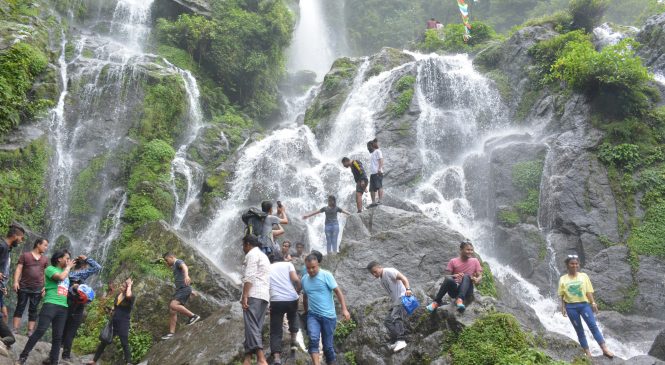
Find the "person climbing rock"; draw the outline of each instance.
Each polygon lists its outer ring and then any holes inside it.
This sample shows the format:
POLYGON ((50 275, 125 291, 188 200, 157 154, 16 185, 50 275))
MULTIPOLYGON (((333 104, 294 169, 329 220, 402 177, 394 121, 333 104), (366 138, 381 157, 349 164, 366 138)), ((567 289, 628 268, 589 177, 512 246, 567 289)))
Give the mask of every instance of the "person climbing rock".
POLYGON ((370 175, 369 190, 372 203, 369 207, 373 207, 380 204, 383 198, 383 174, 384 160, 382 152, 379 147, 377 137, 373 140, 367 143, 371 146, 370 155, 370 175))
POLYGON ((356 199, 357 211, 358 213, 362 212, 362 198, 363 194, 367 191, 368 181, 365 171, 361 162, 356 160, 351 160, 347 157, 342 158, 342 163, 345 168, 351 168, 356 184, 356 199))
POLYGON ((333 344, 333 338, 337 321, 337 316, 332 294, 334 293, 340 304, 342 311, 343 319, 347 321, 351 318, 347 308, 344 296, 333 276, 330 272, 319 269, 319 258, 314 254, 310 254, 306 259, 307 274, 302 279, 304 309, 307 314, 307 330, 309 337, 309 351, 313 365, 320 365, 319 342, 321 338, 327 365, 336 363, 336 356, 333 344))
POLYGON ((67 319, 67 299, 70 283, 69 278, 69 274, 75 264, 67 250, 59 250, 53 254, 50 261, 51 265, 46 268, 45 273, 45 288, 44 303, 41 309, 36 329, 29 338, 19 357, 18 364, 22 365, 26 363, 29 354, 37 343, 45 333, 50 326, 51 328, 52 343, 49 358, 50 364, 58 364, 61 344, 65 323, 67 319))
POLYGON ((78 329, 84 320, 84 310, 87 302, 81 302, 78 297, 78 293, 75 289, 80 285, 85 284, 85 282, 90 276, 98 274, 103 267, 93 259, 83 255, 81 255, 74 259, 75 265, 69 275, 70 285, 70 291, 68 295, 68 313, 63 336, 63 349, 62 356, 63 360, 69 360, 71 356, 71 348, 78 329))
POLYGON ((174 274, 175 292, 169 304, 169 332, 160 339, 167 340, 172 338, 175 333, 177 321, 177 315, 181 314, 189 317, 187 325, 191 325, 200 320, 200 316, 191 312, 185 306, 192 293, 191 282, 188 268, 184 261, 176 258, 173 253, 165 253, 163 257, 167 266, 172 269, 174 274))
POLYGON ((339 212, 350 216, 350 213, 336 205, 336 197, 332 195, 328 195, 328 205, 316 211, 314 211, 303 216, 303 219, 307 219, 320 213, 325 213, 325 233, 327 245, 327 253, 337 252, 337 247, 339 231, 338 214, 339 212))
POLYGON ((400 272, 394 268, 383 268, 377 261, 372 261, 367 265, 367 269, 375 278, 379 279, 382 286, 391 298, 392 306, 384 320, 384 324, 388 331, 390 339, 393 343, 389 347, 395 352, 399 352, 407 346, 405 339, 405 325, 407 314, 401 299, 404 296, 411 296, 412 293, 408 279, 400 272))
POLYGON ((282 323, 286 314, 290 336, 291 351, 297 350, 296 337, 299 330, 297 314, 298 309, 299 293, 301 289, 301 282, 292 263, 283 261, 281 258, 276 258, 270 266, 270 339, 271 354, 273 355, 274 364, 281 364, 283 329, 282 323))
POLYGON ((267 214, 263 221, 262 231, 258 237, 257 237, 262 244, 263 251, 267 253, 266 248, 269 246, 275 253, 279 253, 279 249, 275 244, 275 237, 284 234, 284 229, 280 226, 283 224, 290 224, 286 212, 286 207, 278 200, 277 215, 273 215, 273 205, 271 201, 263 201, 261 205, 262 211, 267 214))
POLYGON ((426 307, 428 311, 432 312, 442 305, 442 299, 447 293, 450 298, 455 300, 455 305, 460 313, 464 312, 465 308, 464 300, 470 297, 473 293, 474 285, 478 285, 482 278, 482 267, 478 259, 474 257, 474 249, 473 244, 467 240, 460 243, 460 253, 459 257, 451 259, 447 265, 445 272, 446 277, 439 290, 433 302, 426 307))
POLYGON ((15 310, 13 316, 13 328, 16 334, 19 330, 22 317, 26 306, 28 306, 28 336, 30 336, 34 330, 37 318, 38 311, 38 307, 41 301, 44 290, 44 274, 45 270, 49 264, 48 259, 45 255, 49 246, 48 240, 39 237, 34 243, 31 251, 22 253, 19 257, 13 280, 13 289, 17 294, 17 301, 15 310))
POLYGON ((602 335, 597 325, 594 313, 598 313, 598 307, 593 295, 594 291, 590 280, 586 273, 579 272, 580 265, 578 255, 569 255, 565 260, 567 273, 560 277, 558 287, 558 294, 561 298, 561 310, 564 317, 568 317, 576 332, 579 342, 587 357, 591 357, 591 353, 589 347, 583 328, 582 319, 585 321, 594 338, 601 348, 604 356, 611 359, 615 356, 608 348, 602 335))
MULTIPOLYGON (((270 299, 270 263, 268 258, 260 249, 262 244, 254 235, 248 235, 243 238, 243 244, 242 248, 245 255, 243 264, 242 291, 241 303, 243 310, 243 316, 245 328, 244 353, 245 351, 243 365, 250 365, 253 355, 256 355, 257 364, 268 365, 263 351, 262 332, 265 317, 270 299)), ((281 319, 278 324, 281 328, 281 319)))
MULTIPOLYGON (((132 358, 129 343, 129 334, 131 314, 136 298, 132 291, 133 281, 131 278, 127 278, 122 284, 118 294, 115 298, 113 304, 113 308, 111 320, 113 325, 113 336, 119 337, 123 351, 125 363, 131 365, 132 358)), ((98 346, 92 361, 88 361, 87 365, 95 365, 102 355, 105 349, 108 344, 102 341, 98 346)))

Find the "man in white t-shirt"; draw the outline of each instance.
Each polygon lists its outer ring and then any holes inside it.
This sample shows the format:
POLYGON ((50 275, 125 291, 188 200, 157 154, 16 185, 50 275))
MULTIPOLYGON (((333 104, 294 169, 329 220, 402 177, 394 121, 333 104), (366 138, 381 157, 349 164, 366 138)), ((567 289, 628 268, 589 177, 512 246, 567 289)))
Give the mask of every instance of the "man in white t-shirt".
POLYGON ((296 342, 296 338, 298 331, 298 326, 297 313, 298 309, 299 293, 301 289, 301 282, 296 272, 294 265, 290 262, 284 262, 281 257, 277 257, 274 262, 270 265, 270 342, 271 352, 275 364, 281 364, 283 329, 282 323, 285 313, 287 318, 291 337, 291 350, 297 349, 296 342))
POLYGON ((370 180, 369 189, 372 203, 369 207, 373 207, 381 203, 383 196, 383 185, 382 185, 384 161, 382 152, 379 148, 377 137, 373 140, 368 142, 368 149, 370 152, 370 180), (376 200, 378 191, 378 200, 376 200))
POLYGON ((374 277, 380 280, 382 286, 390 296, 392 304, 391 309, 385 319, 384 324, 388 331, 390 338, 394 342, 390 347, 395 352, 399 352, 407 346, 405 339, 405 323, 407 314, 401 299, 404 296, 411 296, 412 292, 407 278, 397 270, 393 268, 383 268, 378 262, 373 261, 368 264, 367 269, 374 277))

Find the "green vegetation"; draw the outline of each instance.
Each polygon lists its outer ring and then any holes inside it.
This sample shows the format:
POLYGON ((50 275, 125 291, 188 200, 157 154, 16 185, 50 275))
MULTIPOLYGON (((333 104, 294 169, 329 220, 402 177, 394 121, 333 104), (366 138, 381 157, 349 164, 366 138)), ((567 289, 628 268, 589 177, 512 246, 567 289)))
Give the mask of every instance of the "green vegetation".
POLYGON ((429 52, 441 51, 456 52, 468 52, 477 50, 491 40, 498 38, 496 33, 489 25, 477 21, 471 22, 472 27, 471 36, 468 41, 464 41, 465 29, 464 24, 458 23, 447 24, 442 30, 431 29, 426 30, 422 41, 415 46, 419 50, 429 52))
MULTIPOLYGON (((162 46, 176 47, 186 51, 200 68, 203 73, 221 87, 222 92, 231 102, 239 105, 251 115, 261 117, 269 116, 277 107, 277 83, 283 74, 284 64, 284 49, 289 43, 293 26, 293 18, 282 0, 266 2, 254 2, 242 0, 233 0, 213 3, 212 18, 186 14, 181 15, 174 21, 161 18, 157 22, 157 38, 162 46)), ((180 54, 176 54, 171 49, 160 47, 161 52, 170 54, 180 61, 188 61, 180 54)))
POLYGON ((102 155, 91 160, 87 167, 82 170, 74 180, 71 192, 70 205, 70 210, 71 214, 75 215, 82 219, 84 219, 95 212, 95 208, 92 200, 101 186, 101 179, 99 175, 103 168, 106 162, 106 156, 102 155))
POLYGON ((351 351, 348 351, 343 354, 345 360, 347 364, 352 365, 357 365, 356 356, 355 352, 351 351))
POLYGON ((494 277, 491 270, 490 266, 487 262, 481 261, 481 263, 483 270, 483 275, 482 279, 480 283, 476 288, 481 295, 485 296, 489 296, 494 298, 498 298, 498 292, 495 283, 494 277))
POLYGON ((356 329, 357 323, 352 319, 348 321, 342 321, 338 322, 335 329, 334 338, 335 342, 338 346, 343 343, 346 338, 356 329))
POLYGON ((592 32, 595 27, 600 24, 602 18, 609 5, 609 0, 571 0, 569 6, 569 11, 572 17, 572 23, 574 27, 583 29, 587 32, 592 32))
POLYGON ((498 211, 497 216, 498 223, 506 227, 513 227, 520 223, 520 215, 516 212, 510 209, 502 209, 498 211))
POLYGON ((411 75, 407 75, 400 78, 394 85, 395 92, 397 93, 396 101, 388 104, 387 108, 390 112, 393 118, 397 118, 403 116, 411 105, 414 93, 414 86, 417 78, 411 75))
POLYGON ((542 352, 534 348, 533 341, 521 330, 518 322, 512 315, 503 313, 491 313, 477 320, 470 326, 464 329, 456 341, 450 348, 450 354, 455 364, 464 365, 494 365, 499 364, 504 365, 521 364, 525 365, 558 364, 542 352))
POLYGON ((17 221, 38 232, 43 230, 45 225, 45 214, 47 203, 47 196, 44 186, 49 155, 45 145, 46 141, 42 138, 35 141, 25 148, 12 151, 0 151, 0 232, 5 232, 9 224, 13 221, 17 221))
POLYGON ((177 137, 181 134, 184 129, 184 120, 186 116, 187 108, 187 98, 182 79, 179 77, 169 76, 147 82, 144 87, 145 93, 143 104, 143 115, 137 128, 135 128, 131 133, 144 142, 156 139, 160 139, 172 144, 177 137))
POLYGON ((525 197, 521 200, 515 203, 514 210, 506 210, 504 214, 499 216, 499 220, 504 222, 504 224, 509 226, 517 224, 520 221, 524 222, 530 217, 536 217, 539 206, 540 185, 543 168, 543 159, 525 161, 517 163, 512 167, 512 183, 525 197))
POLYGON ((31 119, 37 114, 51 104, 50 100, 42 99, 35 99, 30 92, 33 84, 39 75, 45 71, 48 63, 47 55, 41 50, 27 43, 19 42, 0 53, 0 137, 16 127, 21 123, 31 119))

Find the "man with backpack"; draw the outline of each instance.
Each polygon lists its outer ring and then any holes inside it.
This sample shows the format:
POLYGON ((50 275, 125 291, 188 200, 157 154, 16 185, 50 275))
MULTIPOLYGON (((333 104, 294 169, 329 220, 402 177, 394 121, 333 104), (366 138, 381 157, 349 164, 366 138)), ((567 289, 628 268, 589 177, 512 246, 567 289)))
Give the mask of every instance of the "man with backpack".
POLYGON ((394 343, 389 347, 395 352, 399 352, 407 346, 405 339, 405 323, 407 314, 401 299, 404 296, 411 296, 412 294, 408 279, 400 272, 394 268, 383 268, 377 261, 373 261, 368 264, 367 269, 375 278, 380 279, 381 284, 391 298, 392 303, 392 307, 384 321, 384 324, 388 331, 390 338, 394 343))
POLYGON ((285 232, 280 224, 288 224, 289 222, 286 212, 286 207, 278 201, 277 215, 273 215, 273 206, 271 201, 263 201, 261 204, 261 212, 254 208, 250 208, 242 217, 243 222, 246 224, 245 235, 252 235, 256 236, 261 244, 261 250, 270 257, 275 255, 279 255, 280 251, 279 247, 275 245, 275 238, 285 232))

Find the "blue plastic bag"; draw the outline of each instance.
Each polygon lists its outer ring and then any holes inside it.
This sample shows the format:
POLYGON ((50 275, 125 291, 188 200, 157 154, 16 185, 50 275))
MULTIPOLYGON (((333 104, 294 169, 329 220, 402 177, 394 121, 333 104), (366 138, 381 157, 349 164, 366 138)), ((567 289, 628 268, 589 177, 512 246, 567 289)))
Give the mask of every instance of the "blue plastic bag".
POLYGON ((420 304, 414 294, 410 296, 403 296, 401 297, 402 303, 408 315, 411 315, 420 305, 420 304))

